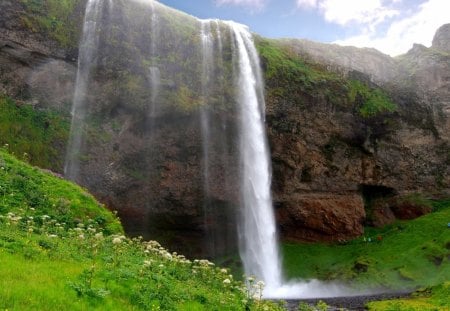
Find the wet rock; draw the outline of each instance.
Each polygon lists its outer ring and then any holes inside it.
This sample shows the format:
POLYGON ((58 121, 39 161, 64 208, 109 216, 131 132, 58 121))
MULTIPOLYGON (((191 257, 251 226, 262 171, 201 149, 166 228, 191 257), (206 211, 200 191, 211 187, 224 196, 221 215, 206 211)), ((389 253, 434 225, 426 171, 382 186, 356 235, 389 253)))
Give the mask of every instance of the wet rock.
POLYGON ((357 194, 304 194, 298 195, 294 200, 291 196, 287 202, 277 202, 277 221, 281 229, 281 233, 284 238, 291 241, 344 241, 359 236, 363 233, 363 224, 365 216, 364 204, 361 196, 357 194))

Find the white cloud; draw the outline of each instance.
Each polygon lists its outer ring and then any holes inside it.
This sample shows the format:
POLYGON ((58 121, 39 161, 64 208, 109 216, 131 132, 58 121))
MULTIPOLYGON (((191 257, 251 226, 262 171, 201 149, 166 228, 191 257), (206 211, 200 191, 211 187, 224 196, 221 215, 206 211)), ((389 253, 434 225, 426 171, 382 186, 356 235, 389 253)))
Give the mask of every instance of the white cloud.
POLYGON ((387 18, 397 15, 399 12, 391 7, 392 4, 401 1, 401 0, 332 0, 297 0, 297 6, 300 8, 315 8, 323 15, 326 21, 344 26, 350 23, 371 23, 372 25, 376 25, 382 22, 387 18))
POLYGON ((397 11, 386 6, 379 0, 324 0, 319 3, 319 8, 323 13, 326 20, 340 25, 346 25, 352 22, 361 23, 367 23, 378 24, 387 18, 398 14, 397 11))
POLYGON ((252 12, 260 11, 264 9, 266 5, 268 0, 216 0, 216 5, 220 6, 225 5, 230 5, 241 6, 249 8, 252 12))
POLYGON ((317 0, 297 0, 297 5, 298 7, 307 8, 316 8, 317 6, 317 0))
POLYGON ((334 42, 343 45, 351 45, 361 47, 373 47, 383 52, 395 56, 406 52, 411 48, 413 43, 419 43, 430 47, 434 32, 443 24, 450 22, 450 2, 447 0, 426 0, 417 8, 415 12, 408 16, 397 16, 396 19, 389 24, 386 31, 382 33, 377 32, 377 28, 373 27, 372 29, 366 30, 355 36, 334 42))

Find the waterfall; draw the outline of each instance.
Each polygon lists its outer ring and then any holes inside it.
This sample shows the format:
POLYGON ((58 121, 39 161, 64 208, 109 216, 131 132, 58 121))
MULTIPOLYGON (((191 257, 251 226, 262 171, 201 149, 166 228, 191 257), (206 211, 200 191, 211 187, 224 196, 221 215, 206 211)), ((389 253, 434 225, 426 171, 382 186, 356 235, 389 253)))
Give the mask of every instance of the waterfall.
POLYGON ((215 233, 212 227, 213 223, 213 214, 212 207, 210 203, 209 174, 210 156, 209 158, 210 148, 210 121, 208 107, 208 97, 213 64, 213 39, 209 20, 200 20, 200 34, 202 46, 202 61, 201 84, 201 89, 202 105, 200 109, 200 120, 202 137, 203 163, 203 175, 204 197, 203 207, 205 231, 206 235, 205 242, 205 247, 207 248, 210 255, 214 255, 215 243, 216 238, 215 233))
POLYGON ((65 173, 67 177, 95 188, 112 189, 108 194, 113 198, 118 193, 130 201, 139 200, 141 210, 133 210, 147 219, 136 222, 143 226, 149 226, 149 218, 179 200, 187 193, 193 202, 191 208, 192 218, 197 217, 195 206, 203 207, 203 224, 209 255, 224 253, 223 248, 236 245, 234 212, 237 208, 240 213, 238 228, 240 254, 247 275, 253 275, 266 283, 266 292, 281 286, 281 271, 271 193, 271 170, 269 152, 264 122, 264 86, 257 52, 251 35, 246 27, 237 23, 212 20, 198 20, 178 12, 174 13, 154 0, 117 1, 107 0, 88 0, 79 55, 76 88, 73 99, 71 132, 66 156, 65 173), (108 73, 108 81, 96 80, 97 89, 89 88, 93 67, 100 73, 108 73), (86 155, 95 154, 96 165, 80 167, 80 152, 86 155), (146 192, 124 185, 115 192, 116 181, 123 180, 146 186, 146 192), (97 140, 83 142, 83 133, 89 127, 96 135, 97 140), (102 16, 104 4, 114 17, 114 24, 102 16), (167 27, 184 27, 185 22, 188 27, 184 29, 189 35, 171 30, 167 27), (197 192, 203 191, 204 202, 197 204, 197 192), (140 5, 135 15, 127 6, 140 5), (100 32, 101 20, 111 23, 100 32), (96 169, 96 179, 89 175, 92 167, 96 169), (172 182, 180 188, 173 191, 172 182), (88 112, 96 114, 92 121, 88 112), (99 63, 97 68, 97 55, 101 55, 99 63), (166 187, 161 195, 160 186, 166 187), (88 108, 87 102, 96 106, 88 108), (184 182, 188 178, 188 187, 184 182))
POLYGON ((157 56, 157 42, 159 38, 159 26, 158 15, 156 11, 154 1, 150 1, 151 15, 151 31, 150 54, 153 59, 152 64, 149 68, 149 75, 151 95, 150 102, 150 116, 153 117, 155 116, 157 109, 157 99, 160 86, 161 82, 160 71, 155 60, 157 56))
POLYGON ((268 290, 275 289, 281 285, 281 271, 278 250, 276 228, 273 210, 270 185, 271 181, 269 154, 266 134, 263 119, 264 100, 259 60, 250 32, 243 26, 229 21, 234 34, 239 60, 237 83, 238 89, 238 103, 240 107, 240 146, 241 168, 241 190, 243 206, 242 211, 242 218, 239 225, 240 249, 245 272, 263 280, 266 284, 268 290))
POLYGON ((79 174, 79 160, 82 147, 82 142, 85 120, 87 112, 86 101, 86 96, 91 70, 94 65, 98 47, 99 38, 98 29, 98 25, 102 18, 103 0, 89 0, 86 7, 82 38, 80 43, 77 74, 71 114, 72 116, 70 135, 66 155, 64 171, 65 176, 72 180, 78 180, 79 174))

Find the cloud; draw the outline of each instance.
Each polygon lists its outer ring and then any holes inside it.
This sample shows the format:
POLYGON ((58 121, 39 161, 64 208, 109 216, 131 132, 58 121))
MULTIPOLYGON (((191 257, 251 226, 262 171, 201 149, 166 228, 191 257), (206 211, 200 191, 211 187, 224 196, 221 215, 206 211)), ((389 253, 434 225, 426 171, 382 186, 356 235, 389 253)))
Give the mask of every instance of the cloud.
POLYGON ((269 0, 216 0, 215 2, 217 6, 228 5, 240 6, 248 8, 253 12, 255 12, 260 11, 264 9, 268 1, 269 0))
POLYGON ((447 0, 426 0, 416 7, 414 11, 407 16, 399 16, 387 25, 386 30, 383 32, 375 27, 372 29, 366 30, 357 35, 333 42, 342 45, 351 45, 361 47, 373 47, 385 53, 395 56, 406 52, 411 48, 413 43, 419 43, 430 47, 434 32, 443 24, 450 22, 450 17, 448 13, 450 10, 450 2, 447 0))
POLYGON ((319 11, 324 17, 327 22, 334 23, 340 25, 345 26, 351 23, 367 24, 370 23, 372 27, 382 22, 386 19, 399 14, 399 12, 392 8, 392 4, 399 2, 399 0, 329 0, 297 0, 297 6, 300 8, 313 8, 319 11))
POLYGON ((299 7, 308 9, 309 8, 316 8, 317 6, 318 1, 316 0, 297 0, 297 6, 299 7))

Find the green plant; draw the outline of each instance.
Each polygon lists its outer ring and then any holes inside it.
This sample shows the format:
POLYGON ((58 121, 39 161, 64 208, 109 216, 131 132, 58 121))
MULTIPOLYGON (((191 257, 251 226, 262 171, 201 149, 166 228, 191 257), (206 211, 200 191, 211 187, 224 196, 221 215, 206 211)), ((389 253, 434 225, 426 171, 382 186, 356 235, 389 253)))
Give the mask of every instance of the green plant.
POLYGON ((77 10, 80 0, 21 0, 29 14, 23 18, 25 26, 34 31, 40 30, 46 33, 61 44, 64 47, 76 47, 81 32, 82 16, 77 10))
POLYGON ((7 148, 10 152, 35 165, 45 168, 49 168, 58 171, 62 170, 65 148, 65 143, 68 138, 70 124, 68 119, 48 110, 38 110, 27 104, 20 104, 8 97, 0 94, 0 146, 7 144, 7 148))
POLYGON ((371 88, 362 82, 357 80, 351 80, 348 84, 348 97, 350 102, 355 104, 358 108, 359 114, 364 118, 368 118, 377 116, 384 113, 389 113, 393 112, 397 110, 397 106, 389 97, 385 92, 380 89, 376 88, 371 88))
POLYGON ((236 281, 227 269, 219 268, 207 260, 190 260, 179 254, 170 252, 155 241, 144 241, 140 238, 131 239, 123 236, 122 229, 116 217, 95 201, 93 197, 77 186, 17 160, 3 149, 0 149, 0 183, 2 187, 0 213, 0 309, 31 310, 35 309, 56 310, 229 310, 282 310, 281 306, 261 299, 262 283, 254 281, 255 286, 248 288, 240 281, 236 281), (35 201, 31 200, 27 193, 31 190, 45 199, 35 201))

